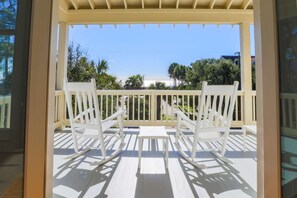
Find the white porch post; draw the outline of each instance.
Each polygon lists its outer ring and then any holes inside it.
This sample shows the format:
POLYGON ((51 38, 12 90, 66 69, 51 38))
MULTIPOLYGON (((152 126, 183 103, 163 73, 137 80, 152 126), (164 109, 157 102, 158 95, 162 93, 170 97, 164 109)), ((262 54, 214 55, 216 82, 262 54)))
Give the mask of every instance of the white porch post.
MULTIPOLYGON (((68 46, 68 41, 69 25, 63 22, 60 22, 59 27, 59 33, 58 54, 57 72, 56 83, 56 90, 63 90, 64 83, 64 79, 68 78, 67 77, 67 66, 68 46)), ((66 109, 65 96, 63 95, 58 95, 56 99, 58 103, 58 108, 55 110, 58 112, 56 120, 58 127, 60 128, 64 127, 64 126, 66 119, 66 109)))
POLYGON ((58 54, 57 75, 56 82, 56 89, 61 90, 63 89, 63 81, 67 76, 67 64, 68 46, 68 41, 69 25, 63 22, 60 22, 59 27, 59 35, 58 54))
POLYGON ((244 111, 244 124, 252 124, 252 78, 251 57, 250 36, 250 24, 248 23, 241 23, 240 26, 240 60, 241 66, 240 64, 241 72, 241 88, 244 92, 244 101, 243 99, 244 105, 243 103, 244 111))

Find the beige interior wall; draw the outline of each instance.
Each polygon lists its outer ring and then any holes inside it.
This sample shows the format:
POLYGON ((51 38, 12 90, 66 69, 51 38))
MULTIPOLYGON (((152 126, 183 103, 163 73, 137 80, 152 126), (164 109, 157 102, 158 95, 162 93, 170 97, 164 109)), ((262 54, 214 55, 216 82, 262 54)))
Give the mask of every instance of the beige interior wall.
POLYGON ((258 168, 258 182, 257 180, 258 188, 258 198, 264 197, 267 198, 281 197, 281 191, 280 184, 281 180, 280 173, 280 141, 279 110, 278 67, 276 34, 277 36, 276 26, 275 9, 274 0, 263 0, 259 1, 254 1, 255 35, 256 66, 257 88, 257 122, 258 132, 257 136, 258 150, 258 168))

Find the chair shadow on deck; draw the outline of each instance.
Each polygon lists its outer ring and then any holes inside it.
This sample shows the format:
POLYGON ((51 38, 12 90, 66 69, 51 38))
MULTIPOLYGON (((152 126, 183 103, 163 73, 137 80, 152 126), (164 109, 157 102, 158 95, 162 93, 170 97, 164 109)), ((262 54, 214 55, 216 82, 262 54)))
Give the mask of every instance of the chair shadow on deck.
MULTIPOLYGON (((91 166, 90 163, 99 159, 92 157, 95 156, 93 152, 97 152, 99 151, 90 150, 87 155, 79 157, 73 160, 67 161, 65 163, 58 167, 58 172, 54 175, 53 192, 53 198, 62 198, 69 197, 73 198, 94 197, 98 197, 102 198, 109 197, 105 193, 114 174, 121 160, 121 157, 117 157, 112 160, 101 166, 91 166)), ((70 149, 66 149, 66 153, 68 153, 70 149)), ((58 149, 61 155, 61 149, 58 149)))
MULTIPOLYGON (((161 144, 155 141, 147 142, 145 149, 142 155, 143 162, 147 161, 147 164, 141 163, 144 165, 141 170, 137 169, 138 153, 137 136, 138 132, 127 132, 125 135, 126 146, 117 158, 99 167, 90 165, 94 160, 98 160, 99 155, 97 150, 92 150, 76 159, 69 161, 62 159, 64 157, 73 153, 71 138, 71 134, 67 133, 61 135, 57 134, 55 140, 55 155, 59 159, 56 163, 53 188, 54 198, 69 197, 73 198, 92 197, 97 197, 101 198, 108 197, 133 197, 134 191, 134 198, 149 198, 154 197, 159 198, 171 198, 176 196, 176 182, 180 185, 185 185, 179 182, 187 183, 187 189, 190 190, 194 197, 234 197, 234 192, 237 197, 256 197, 256 191, 242 177, 241 173, 231 164, 226 164, 217 159, 208 151, 197 155, 197 159, 202 163, 210 164, 207 169, 199 169, 195 168, 184 160, 173 145, 174 138, 173 134, 168 133, 171 137, 169 143, 170 147, 169 156, 170 161, 169 164, 169 169, 165 171, 165 167, 161 144), (176 173, 173 167, 178 168, 185 177, 182 181, 176 181, 170 177, 176 173), (115 193, 119 196, 114 195, 113 189, 117 190, 118 186, 128 186, 127 190, 131 196, 121 196, 125 194, 119 192, 115 193), (121 172, 126 170, 126 173, 121 172), (154 160, 148 159, 153 158, 154 160)), ((226 153, 226 156, 231 159, 238 160, 241 158, 256 160, 256 147, 252 142, 247 152, 240 151, 241 147, 241 140, 234 136, 233 143, 229 143, 229 148, 226 153)))
POLYGON ((249 197, 256 197, 257 195, 256 191, 240 176, 238 171, 232 165, 222 162, 218 159, 205 159, 199 162, 205 163, 209 163, 213 164, 206 169, 201 169, 195 168, 182 158, 179 158, 178 160, 187 180, 192 192, 195 197, 201 197, 201 194, 201 192, 197 193, 197 187, 202 188, 204 192, 202 194, 204 194, 202 197, 208 197, 212 198, 217 197, 242 197, 240 198, 249 197))

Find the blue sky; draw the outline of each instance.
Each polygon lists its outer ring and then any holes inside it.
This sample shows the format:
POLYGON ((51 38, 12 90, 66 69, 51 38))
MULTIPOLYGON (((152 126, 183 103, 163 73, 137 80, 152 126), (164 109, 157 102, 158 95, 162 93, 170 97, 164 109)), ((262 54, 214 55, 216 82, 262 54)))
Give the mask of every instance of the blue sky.
MULTIPOLYGON (((120 79, 125 79, 129 76, 136 74, 145 75, 145 79, 168 79, 167 69, 170 64, 176 62, 181 64, 188 65, 197 60, 203 58, 218 58, 222 55, 234 55, 234 53, 240 51, 239 30, 239 25, 221 25, 207 25, 203 27, 202 25, 191 25, 190 28, 186 25, 182 24, 176 26, 163 24, 159 27, 155 24, 145 26, 141 25, 131 25, 130 29, 128 25, 117 25, 116 29, 113 25, 105 25, 101 28, 97 25, 89 25, 88 28, 81 25, 73 26, 69 31, 69 40, 79 44, 86 50, 90 58, 96 62, 100 59, 106 59, 109 64, 109 73, 116 76, 120 79)), ((254 56, 254 47, 253 26, 251 26, 251 40, 252 46, 251 52, 254 56)))

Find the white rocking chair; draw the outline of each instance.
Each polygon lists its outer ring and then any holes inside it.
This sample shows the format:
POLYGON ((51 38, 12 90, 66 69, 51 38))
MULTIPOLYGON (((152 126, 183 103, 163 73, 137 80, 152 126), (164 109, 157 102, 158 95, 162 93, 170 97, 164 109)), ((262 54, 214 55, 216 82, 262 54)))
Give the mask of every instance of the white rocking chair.
POLYGON ((197 120, 193 121, 180 110, 177 111, 177 129, 175 141, 175 144, 180 154, 191 164, 199 168, 206 168, 205 164, 200 164, 195 161, 198 142, 203 142, 211 151, 214 155, 224 162, 231 163, 231 161, 224 157, 228 140, 230 127, 234 110, 235 101, 237 96, 238 82, 234 82, 234 85, 207 85, 207 82, 203 82, 202 89, 202 93, 198 107, 197 120), (182 143, 188 150, 191 154, 191 157, 183 151, 179 143, 182 143), (186 126, 192 133, 191 134, 180 131, 182 126, 186 126), (218 141, 221 141, 221 146, 218 146, 218 141), (219 149, 221 153, 219 153, 214 149, 219 149), (211 143, 213 143, 217 146, 213 147, 211 143))
POLYGON ((93 162, 92 165, 101 165, 109 161, 115 157, 120 153, 124 146, 124 137, 123 130, 122 117, 124 112, 121 108, 115 113, 109 117, 104 120, 101 120, 101 114, 99 110, 99 106, 98 99, 96 92, 96 83, 94 79, 92 79, 91 82, 72 82, 70 83, 65 80, 64 83, 66 100, 67 104, 72 135, 74 143, 74 148, 75 154, 67 157, 67 159, 73 159, 78 157, 89 151, 99 139, 100 148, 102 155, 103 159, 99 161, 93 162), (87 147, 79 151, 79 145, 78 138, 80 137, 85 138, 90 138, 94 141, 87 147), (120 146, 108 156, 106 151, 108 146, 116 144, 120 139, 120 146), (78 114, 74 118, 73 109, 73 94, 76 99, 75 102, 78 108, 78 114), (116 125, 118 128, 117 132, 111 134, 106 132, 116 125))

